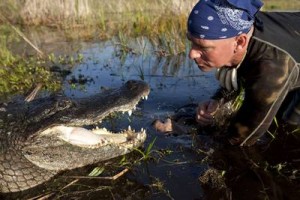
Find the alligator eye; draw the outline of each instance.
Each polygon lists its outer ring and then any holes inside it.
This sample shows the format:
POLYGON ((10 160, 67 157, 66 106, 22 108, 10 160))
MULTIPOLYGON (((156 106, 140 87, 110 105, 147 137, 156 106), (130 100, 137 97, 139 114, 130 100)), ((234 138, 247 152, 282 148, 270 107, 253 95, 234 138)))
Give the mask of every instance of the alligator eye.
POLYGON ((126 84, 127 88, 131 90, 134 89, 137 83, 137 81, 135 80, 130 80, 126 82, 126 84))
POLYGON ((136 84, 137 81, 135 80, 130 80, 129 79, 128 84, 136 84))

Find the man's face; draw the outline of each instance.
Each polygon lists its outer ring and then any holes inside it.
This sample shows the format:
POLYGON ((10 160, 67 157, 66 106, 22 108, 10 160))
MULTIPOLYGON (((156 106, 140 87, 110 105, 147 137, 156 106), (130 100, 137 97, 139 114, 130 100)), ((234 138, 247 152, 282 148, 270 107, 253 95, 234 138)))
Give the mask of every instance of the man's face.
POLYGON ((199 68, 201 70, 206 72, 211 70, 214 68, 219 68, 225 66, 231 66, 234 54, 236 43, 234 38, 223 39, 215 40, 199 39, 192 36, 188 33, 187 32, 187 37, 191 42, 191 48, 189 53, 189 57, 195 61, 199 68))

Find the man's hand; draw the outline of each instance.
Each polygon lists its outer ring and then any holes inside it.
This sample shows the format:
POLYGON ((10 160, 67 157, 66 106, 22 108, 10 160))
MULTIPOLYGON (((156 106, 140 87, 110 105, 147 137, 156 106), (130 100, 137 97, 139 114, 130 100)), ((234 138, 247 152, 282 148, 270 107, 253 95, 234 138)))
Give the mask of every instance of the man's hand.
POLYGON ((210 125, 214 123, 214 115, 217 110, 219 106, 219 104, 217 100, 212 100, 212 99, 206 102, 200 103, 198 107, 197 106, 196 115, 196 120, 201 126, 205 126, 210 125))

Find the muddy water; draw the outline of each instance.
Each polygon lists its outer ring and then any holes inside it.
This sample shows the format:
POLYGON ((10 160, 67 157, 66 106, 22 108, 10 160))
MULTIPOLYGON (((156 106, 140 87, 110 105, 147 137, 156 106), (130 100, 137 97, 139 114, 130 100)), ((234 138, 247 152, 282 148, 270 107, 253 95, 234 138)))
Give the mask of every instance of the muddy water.
MULTIPOLYGON (((297 199, 299 195, 299 146, 292 144, 299 136, 293 134, 271 142, 266 145, 253 148, 243 149, 232 147, 224 147, 216 150, 209 156, 200 150, 212 152, 209 146, 201 147, 192 136, 165 136, 155 131, 151 126, 151 122, 155 119, 162 119, 173 114, 176 108, 189 103, 196 103, 206 99, 213 94, 218 86, 213 73, 202 73, 186 56, 158 57, 145 38, 133 39, 133 51, 124 53, 114 41, 91 43, 81 43, 79 53, 84 56, 84 61, 76 65, 65 79, 63 92, 68 96, 73 98, 87 96, 106 88, 118 86, 130 79, 142 79, 151 85, 151 91, 148 100, 141 102, 131 116, 123 114, 111 120, 105 121, 102 125, 114 131, 118 131, 130 125, 135 129, 146 128, 148 136, 145 144, 145 148, 155 140, 151 155, 152 159, 134 164, 129 172, 117 180, 105 182, 101 179, 93 178, 86 179, 81 177, 86 176, 95 166, 88 167, 63 174, 50 182, 40 187, 41 189, 35 189, 7 197, 9 199, 14 198, 26 199, 36 197, 40 195, 49 199, 222 199, 297 199), (207 185, 200 185, 199 177, 208 169, 218 169, 217 181, 207 185), (84 84, 78 84, 75 80, 83 80, 84 84)), ((109 175, 113 176, 123 169, 120 162, 123 158, 117 158, 109 163, 113 168, 106 167, 109 175)), ((137 152, 126 156, 125 162, 133 162, 142 157, 137 152)), ((199 137, 202 144, 206 144, 210 139, 208 135, 199 137)), ((276 127, 277 132, 281 131, 276 127)))

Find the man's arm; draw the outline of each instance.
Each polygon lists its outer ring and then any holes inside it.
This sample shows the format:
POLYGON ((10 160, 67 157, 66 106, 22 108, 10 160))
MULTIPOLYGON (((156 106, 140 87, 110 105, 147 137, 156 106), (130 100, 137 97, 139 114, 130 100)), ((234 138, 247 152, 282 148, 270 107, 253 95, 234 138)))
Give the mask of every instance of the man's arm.
POLYGON ((245 79, 245 99, 240 109, 237 113, 229 128, 229 142, 234 145, 248 146, 253 144, 266 132, 280 107, 287 94, 295 83, 299 73, 299 70, 296 64, 285 54, 277 51, 276 58, 272 59, 266 59, 258 64, 257 66, 252 66, 248 75, 245 79))

